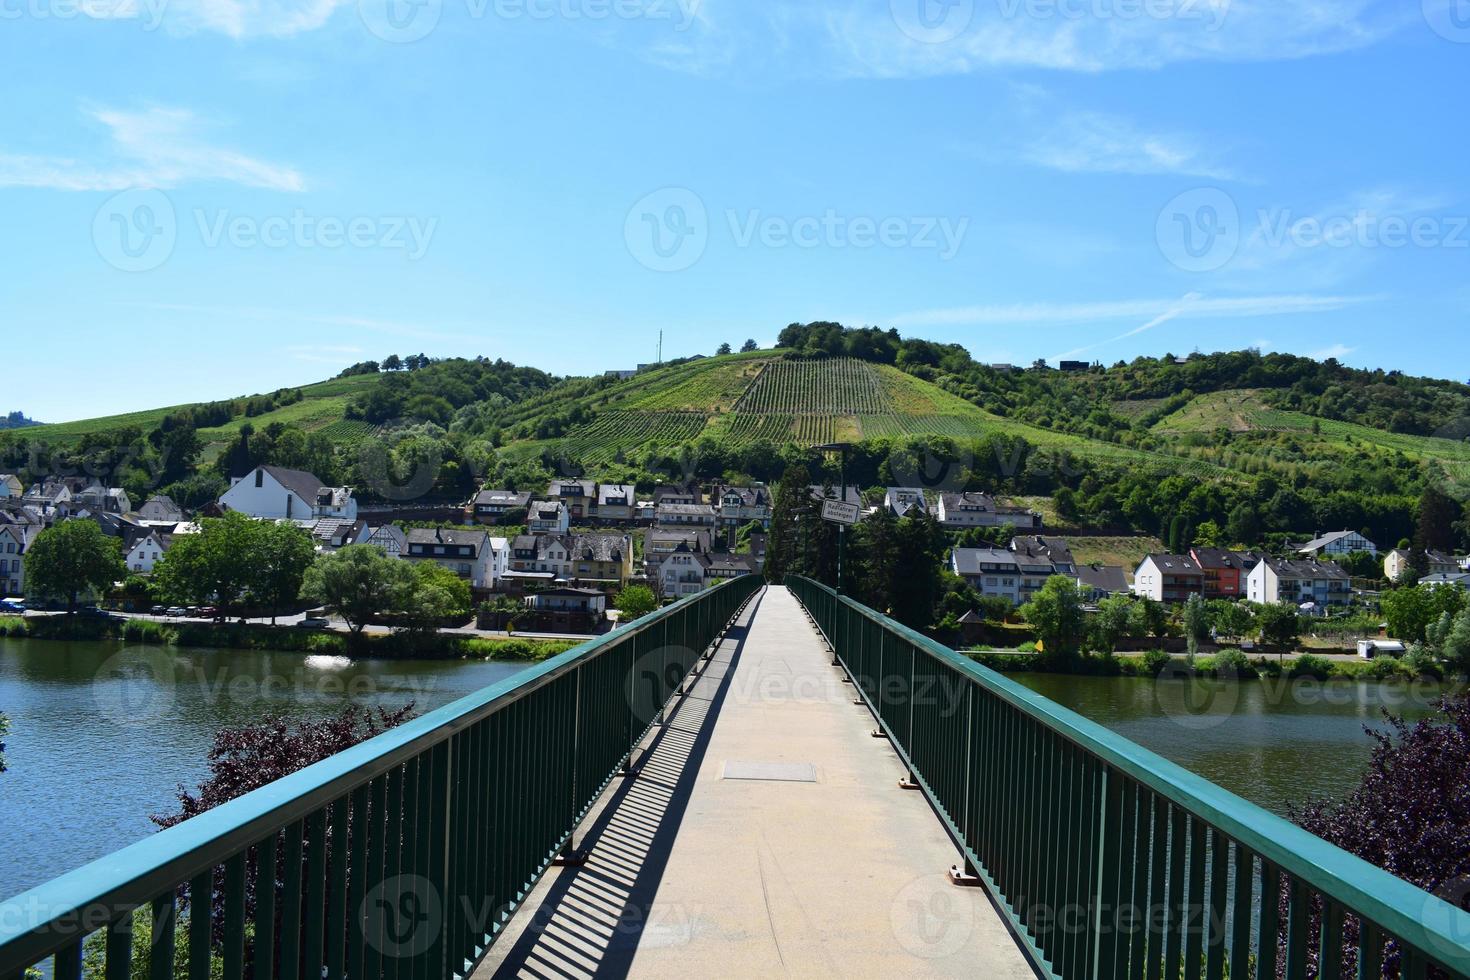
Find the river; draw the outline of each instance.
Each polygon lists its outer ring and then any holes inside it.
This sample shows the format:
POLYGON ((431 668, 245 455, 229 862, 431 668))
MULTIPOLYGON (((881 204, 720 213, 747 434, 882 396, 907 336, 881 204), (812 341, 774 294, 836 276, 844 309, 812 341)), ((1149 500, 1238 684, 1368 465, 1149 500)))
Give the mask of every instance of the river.
POLYGON ((207 772, 206 756, 216 730, 276 714, 297 718, 328 718, 352 700, 396 709, 412 701, 419 712, 429 711, 519 672, 525 665, 469 661, 359 661, 294 654, 0 638, 0 711, 10 716, 12 732, 5 740, 8 771, 0 775, 0 898, 8 897, 156 831, 148 816, 177 811, 176 790, 181 783, 193 788, 207 772))
MULTIPOLYGON (((0 775, 0 898, 14 894, 155 832, 148 815, 174 811, 178 784, 193 787, 206 772, 206 754, 217 730, 274 713, 296 718, 330 717, 352 700, 395 708, 411 702, 425 712, 511 676, 524 666, 470 661, 361 661, 289 654, 0 639, 0 709, 13 721, 6 752, 10 771, 0 775)), ((1414 719, 1429 713, 1440 686, 1270 681, 1238 683, 1017 674, 1018 681, 1233 791, 1278 813, 1315 795, 1341 796, 1356 784, 1372 747, 1363 725, 1380 723, 1382 706, 1414 719)))

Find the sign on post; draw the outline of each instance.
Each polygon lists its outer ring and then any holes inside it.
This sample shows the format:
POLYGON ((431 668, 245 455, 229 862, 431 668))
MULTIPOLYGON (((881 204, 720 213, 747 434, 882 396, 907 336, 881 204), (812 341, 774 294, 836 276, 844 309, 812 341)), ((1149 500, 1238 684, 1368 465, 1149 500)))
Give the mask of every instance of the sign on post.
POLYGON ((860 510, 856 504, 830 499, 824 499, 822 507, 822 518, 831 522, 844 525, 853 525, 858 522, 860 510))

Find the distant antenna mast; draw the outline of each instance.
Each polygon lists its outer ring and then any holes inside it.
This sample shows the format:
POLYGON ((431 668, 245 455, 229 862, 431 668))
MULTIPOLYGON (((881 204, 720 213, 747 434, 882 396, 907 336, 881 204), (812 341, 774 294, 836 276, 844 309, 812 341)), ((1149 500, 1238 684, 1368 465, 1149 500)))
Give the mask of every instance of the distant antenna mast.
POLYGON ((657 352, 657 363, 661 365, 662 363, 662 353, 663 331, 660 329, 657 352))

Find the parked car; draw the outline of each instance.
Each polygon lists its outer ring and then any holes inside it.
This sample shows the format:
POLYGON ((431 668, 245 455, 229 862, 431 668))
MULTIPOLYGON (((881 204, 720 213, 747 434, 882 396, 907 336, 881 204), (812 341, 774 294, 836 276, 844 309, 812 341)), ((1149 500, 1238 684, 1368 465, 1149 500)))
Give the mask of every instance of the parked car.
POLYGON ((185 610, 181 607, 174 606, 167 609, 167 617, 183 617, 185 614, 185 610))
POLYGON ((330 620, 323 617, 308 617, 301 621, 300 626, 305 629, 326 629, 330 627, 330 620))
POLYGON ((110 618, 110 613, 94 605, 80 607, 77 611, 77 615, 88 618, 110 618))
POLYGON ((160 605, 156 605, 151 608, 151 615, 158 616, 163 616, 168 612, 167 607, 160 605))
POLYGON ((191 618, 197 618, 200 614, 199 607, 193 606, 185 608, 185 616, 191 618))
POLYGON ((213 619, 218 617, 218 611, 216 607, 212 606, 206 606, 200 608, 198 612, 199 616, 213 619))
POLYGON ((24 603, 20 601, 4 600, 0 602, 0 612, 15 613, 24 613, 26 608, 24 603))

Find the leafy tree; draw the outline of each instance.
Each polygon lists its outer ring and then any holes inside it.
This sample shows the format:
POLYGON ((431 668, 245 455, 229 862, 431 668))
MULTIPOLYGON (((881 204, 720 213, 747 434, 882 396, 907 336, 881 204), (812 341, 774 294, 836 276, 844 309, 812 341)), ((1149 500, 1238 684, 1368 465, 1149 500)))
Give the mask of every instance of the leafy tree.
POLYGON ((470 614, 472 599, 469 584, 452 571, 434 562, 421 562, 414 565, 412 578, 404 582, 403 590, 396 599, 396 603, 413 628, 431 629, 445 622, 462 621, 470 614))
MULTIPOLYGON (((1370 762, 1358 786, 1342 799, 1316 799, 1289 816, 1306 830, 1428 892, 1448 895, 1451 901, 1463 905, 1465 881, 1470 874, 1470 811, 1465 807, 1463 787, 1470 785, 1470 696, 1455 694, 1440 701, 1435 714, 1411 725, 1400 717, 1386 716, 1387 729, 1367 731, 1375 743, 1370 762)), ((1356 976, 1357 921, 1349 916, 1343 935, 1342 976, 1356 976)), ((1386 975, 1396 975, 1397 950, 1385 959, 1386 975)), ((1308 961, 1305 975, 1318 976, 1318 964, 1308 961)), ((1315 923, 1307 923, 1306 934, 1317 935, 1315 923)))
POLYGON ((615 604, 621 614, 620 621, 626 623, 650 614, 659 608, 658 601, 652 590, 646 586, 630 586, 622 591, 617 598, 615 604))
POLYGON ((1255 619, 1251 608, 1248 603, 1229 600, 1211 600, 1208 611, 1210 622, 1218 636, 1239 639, 1250 633, 1254 627, 1255 619))
POLYGON ((1098 606, 1099 611, 1093 621, 1093 635, 1095 647, 1105 653, 1115 652, 1119 643, 1129 632, 1134 599, 1131 595, 1119 594, 1102 599, 1098 606))
POLYGON ((1433 486, 1425 487, 1418 503, 1415 536, 1415 544, 1418 549, 1447 551, 1453 549, 1455 540, 1454 524, 1460 519, 1460 506, 1455 500, 1433 486))
POLYGON ((1200 646, 1209 636, 1209 621, 1205 602, 1201 595, 1196 593, 1189 596, 1183 608, 1181 616, 1189 657, 1192 663, 1197 654, 1200 646))
POLYGON ((732 351, 730 343, 721 343, 716 352, 717 356, 729 355, 732 351))
POLYGON ((1168 610, 1163 604, 1146 596, 1140 596, 1133 602, 1130 609, 1129 632, 1140 638, 1161 638, 1166 632, 1168 621, 1168 610))
POLYGON ((1464 590, 1453 587, 1438 587, 1427 585, 1410 586, 1385 591, 1379 598, 1390 635, 1407 643, 1417 642, 1425 639, 1428 628, 1445 614, 1456 615, 1466 602, 1464 590))
POLYGON ((1294 649, 1299 641, 1300 633, 1300 619, 1298 610, 1289 602, 1258 605, 1256 616, 1257 629, 1263 643, 1284 650, 1294 649))
POLYGON ((1225 542, 1225 533, 1219 525, 1214 520, 1208 520, 1203 522, 1196 528, 1194 536, 1194 546, 1210 548, 1221 547, 1225 542))
POLYGON ((302 597, 312 602, 333 608, 345 619, 353 635, 360 635, 364 627, 378 617, 398 611, 403 597, 416 581, 413 568, 408 562, 390 557, 374 545, 361 544, 347 546, 335 552, 318 557, 304 575, 302 597))
POLYGON ((382 361, 381 366, 383 371, 392 372, 401 370, 404 364, 398 354, 391 354, 382 361))
POLYGON ((746 353, 753 352, 759 349, 755 339, 747 339, 741 347, 741 352, 746 353))
POLYGON ((26 585, 29 594, 49 598, 65 598, 67 615, 74 615, 80 594, 90 592, 101 593, 127 576, 120 539, 108 537, 92 520, 74 519, 65 521, 41 532, 25 556, 26 585))
POLYGON ((264 523, 259 533, 253 558, 254 572, 250 579, 249 588, 255 600, 270 609, 273 625, 279 609, 296 601, 300 594, 304 575, 317 556, 311 535, 291 524, 264 523))
POLYGON ((232 511, 223 517, 202 520, 199 534, 175 535, 174 542, 154 569, 155 588, 170 601, 184 603, 214 602, 223 613, 238 605, 257 580, 257 563, 265 561, 263 539, 272 525, 232 511))
POLYGON ((800 530, 798 522, 802 511, 810 507, 810 476, 806 466, 795 464, 786 468, 775 490, 773 504, 771 528, 764 568, 765 577, 768 582, 780 584, 788 573, 797 574, 798 553, 800 530))
POLYGON ((1033 598, 1021 607, 1020 613, 1035 629, 1047 656, 1065 658, 1080 653, 1085 635, 1085 616, 1076 580, 1065 576, 1052 576, 1033 598))

